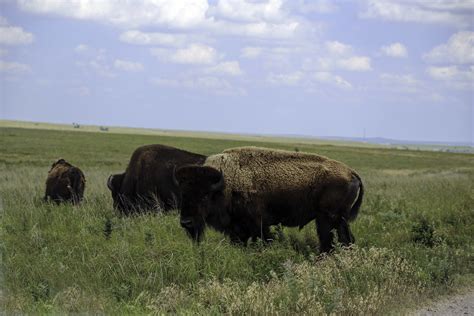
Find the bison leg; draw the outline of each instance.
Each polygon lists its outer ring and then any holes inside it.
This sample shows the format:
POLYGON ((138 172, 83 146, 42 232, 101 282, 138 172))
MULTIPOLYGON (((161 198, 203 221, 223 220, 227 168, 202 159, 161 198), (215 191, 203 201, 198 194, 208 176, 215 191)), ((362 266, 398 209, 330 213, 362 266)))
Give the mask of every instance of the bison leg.
POLYGON ((75 205, 79 205, 81 201, 81 199, 78 194, 77 195, 74 191, 72 194, 72 204, 75 205))
POLYGON ((322 215, 317 216, 316 219, 317 232, 320 242, 320 251, 323 252, 328 252, 333 249, 333 240, 334 236, 332 231, 333 227, 332 222, 327 216, 322 214, 322 215))
POLYGON ((355 239, 346 220, 342 218, 339 223, 337 227, 338 240, 342 245, 347 246, 354 243, 355 239))
POLYGON ((262 236, 264 241, 270 243, 274 240, 274 237, 270 230, 270 227, 268 226, 264 226, 262 229, 262 236))

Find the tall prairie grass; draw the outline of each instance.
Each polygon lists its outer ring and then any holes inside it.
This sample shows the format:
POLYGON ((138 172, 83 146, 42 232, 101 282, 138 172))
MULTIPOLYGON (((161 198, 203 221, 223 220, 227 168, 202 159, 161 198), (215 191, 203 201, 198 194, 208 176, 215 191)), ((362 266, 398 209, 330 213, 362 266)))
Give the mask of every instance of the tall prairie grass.
POLYGON ((221 234, 208 229, 204 241, 198 246, 191 242, 179 225, 177 211, 166 214, 147 214, 124 218, 114 212, 106 181, 109 174, 124 170, 133 149, 142 144, 162 143, 205 154, 216 153, 225 148, 244 145, 255 145, 294 150, 295 144, 262 143, 177 137, 60 132, 9 128, 1 130, 0 157, 0 199, 1 301, 3 310, 8 313, 79 313, 222 314, 379 314, 400 312, 430 299, 474 284, 474 160, 472 155, 297 144, 299 150, 320 153, 347 163, 361 172, 367 193, 358 219, 352 225, 357 244, 349 249, 338 247, 332 255, 320 255, 314 222, 303 228, 274 228, 277 239, 269 246, 258 241, 245 247, 233 245, 221 234), (47 204, 42 202, 44 183, 50 164, 60 156, 83 169, 87 180, 84 202, 80 206, 47 204))

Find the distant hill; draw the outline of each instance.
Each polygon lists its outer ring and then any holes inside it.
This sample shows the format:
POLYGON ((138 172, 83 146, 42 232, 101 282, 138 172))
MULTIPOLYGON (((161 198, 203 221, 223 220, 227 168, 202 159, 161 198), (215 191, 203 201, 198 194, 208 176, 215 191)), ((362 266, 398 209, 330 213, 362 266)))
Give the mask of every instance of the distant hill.
POLYGON ((369 144, 380 145, 401 149, 420 150, 428 150, 449 152, 468 153, 474 153, 474 143, 454 142, 428 141, 417 141, 401 140, 378 137, 365 138, 359 137, 347 137, 327 136, 324 137, 320 137, 320 139, 336 141, 357 142, 365 143, 369 144))
POLYGON ((327 136, 323 136, 322 139, 333 140, 340 140, 360 142, 364 142, 376 144, 383 144, 388 145, 386 144, 407 145, 420 145, 451 146, 473 147, 474 145, 473 143, 457 142, 428 141, 418 141, 402 140, 386 138, 378 137, 363 138, 361 137, 347 137, 327 136))
POLYGON ((217 139, 229 139, 251 141, 277 142, 301 144, 312 144, 361 147, 377 147, 394 148, 404 150, 418 150, 437 151, 467 153, 474 153, 474 148, 473 144, 457 142, 412 141, 391 139, 379 137, 364 138, 360 137, 316 136, 303 135, 299 134, 262 134, 240 133, 233 133, 202 131, 169 130, 154 128, 142 128, 111 126, 84 125, 79 123, 65 124, 4 120, 0 120, 0 127, 8 127, 42 129, 65 130, 84 132, 103 132, 127 134, 161 135, 172 136, 193 137, 217 139))

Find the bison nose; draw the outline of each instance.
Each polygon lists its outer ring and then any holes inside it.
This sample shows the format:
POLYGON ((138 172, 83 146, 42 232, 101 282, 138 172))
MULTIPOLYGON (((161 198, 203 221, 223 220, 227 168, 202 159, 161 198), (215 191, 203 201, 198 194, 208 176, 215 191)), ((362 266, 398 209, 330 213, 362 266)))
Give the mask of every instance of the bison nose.
POLYGON ((181 226, 185 227, 189 227, 192 226, 193 222, 192 219, 181 219, 180 222, 181 226))

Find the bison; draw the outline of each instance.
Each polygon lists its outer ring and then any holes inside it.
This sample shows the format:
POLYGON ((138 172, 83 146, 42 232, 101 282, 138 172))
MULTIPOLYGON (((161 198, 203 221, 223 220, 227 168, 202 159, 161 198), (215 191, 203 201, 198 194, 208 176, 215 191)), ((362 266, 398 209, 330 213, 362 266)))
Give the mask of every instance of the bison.
POLYGON ((108 178, 107 185, 111 192, 114 203, 114 208, 127 215, 140 211, 155 209, 158 204, 165 211, 172 209, 179 206, 180 198, 180 192, 178 187, 173 183, 172 179, 174 168, 188 164, 201 165, 207 157, 202 155, 193 153, 172 147, 158 144, 153 145, 148 145, 137 148, 133 153, 127 168, 124 173, 112 175, 108 178))
POLYGON ((344 164, 320 155, 252 147, 242 147, 225 150, 220 154, 209 156, 202 166, 184 166, 177 169, 174 174, 173 179, 182 191, 182 204, 180 218, 181 225, 193 239, 199 242, 203 234, 206 224, 230 237, 233 242, 245 243, 250 238, 255 239, 259 237, 265 240, 271 240, 270 226, 279 224, 290 227, 303 227, 315 218, 321 252, 329 252, 333 247, 333 228, 337 231, 339 241, 345 246, 355 242, 348 223, 356 218, 363 199, 364 189, 360 176, 353 170, 344 164))
POLYGON ((69 201, 74 204, 78 204, 82 201, 85 188, 85 178, 83 172, 78 168, 72 165, 63 159, 60 159, 53 163, 48 173, 48 176, 46 182, 46 190, 44 198, 44 201, 52 200, 58 204, 65 201, 69 201))

